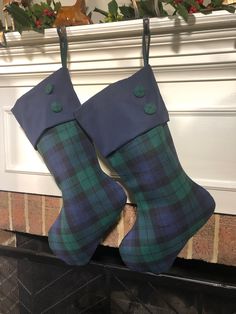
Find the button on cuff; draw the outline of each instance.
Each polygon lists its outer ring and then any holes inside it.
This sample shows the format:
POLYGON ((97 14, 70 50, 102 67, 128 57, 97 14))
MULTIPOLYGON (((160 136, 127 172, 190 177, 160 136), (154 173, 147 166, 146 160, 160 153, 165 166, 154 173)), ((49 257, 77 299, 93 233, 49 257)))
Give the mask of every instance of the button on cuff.
POLYGON ((157 107, 155 103, 148 103, 146 104, 145 104, 144 108, 144 112, 147 114, 152 115, 152 114, 156 113, 157 109, 157 107))
POLYGON ((140 85, 139 85, 135 87, 133 92, 136 97, 140 98, 144 96, 145 94, 145 90, 144 86, 140 85))
POLYGON ((58 113, 62 111, 63 109, 62 105, 58 102, 56 101, 54 101, 51 105, 51 109, 54 113, 58 113))
POLYGON ((49 83, 49 85, 48 83, 45 87, 45 93, 49 95, 50 94, 53 92, 54 86, 54 85, 49 83))

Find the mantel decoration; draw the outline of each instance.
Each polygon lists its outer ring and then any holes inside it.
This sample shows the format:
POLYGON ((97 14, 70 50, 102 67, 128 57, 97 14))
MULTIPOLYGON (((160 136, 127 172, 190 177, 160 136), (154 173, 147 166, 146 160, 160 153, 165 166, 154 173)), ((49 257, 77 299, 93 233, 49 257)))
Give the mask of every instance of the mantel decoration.
MULTIPOLYGON (((62 26, 72 26, 84 24, 90 24, 91 22, 90 16, 86 14, 86 7, 85 0, 77 0, 75 4, 71 6, 62 6, 60 2, 56 2, 53 0, 47 0, 46 2, 34 3, 30 1, 26 3, 18 2, 14 1, 5 6, 4 11, 8 13, 12 17, 13 21, 12 25, 12 29, 20 32, 20 33, 24 30, 32 30, 42 32, 47 28, 57 27, 62 26)), ((6 20, 5 23, 7 25, 6 20)))
MULTIPOLYGON (((71 6, 62 6, 60 1, 56 2, 53 0, 46 0, 46 2, 34 3, 30 0, 4 0, 4 14, 9 14, 12 19, 12 25, 9 27, 5 16, 5 26, 0 22, 0 31, 4 32, 17 30, 20 33, 25 30, 33 30, 38 32, 42 32, 47 28, 62 26, 72 26, 92 23, 91 16, 93 12, 88 13, 85 0, 77 0, 75 4, 71 6)), ((216 10, 226 10, 231 13, 235 13, 234 0, 138 0, 140 1, 133 0, 127 5, 118 6, 116 0, 111 0, 108 4, 107 12, 97 7, 93 10, 105 16, 100 22, 105 22, 122 21, 146 17, 163 17, 176 15, 181 16, 187 22, 190 15, 197 12, 208 14, 216 10)))

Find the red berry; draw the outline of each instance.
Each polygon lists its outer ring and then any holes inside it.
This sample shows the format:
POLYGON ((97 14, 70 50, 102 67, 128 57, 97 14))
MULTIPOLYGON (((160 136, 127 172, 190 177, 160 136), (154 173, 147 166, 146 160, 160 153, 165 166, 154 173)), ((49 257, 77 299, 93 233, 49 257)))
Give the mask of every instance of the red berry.
POLYGON ((197 12, 197 8, 193 6, 190 7, 188 12, 190 13, 188 14, 192 14, 197 12))
POLYGON ((39 28, 42 26, 42 22, 40 20, 36 20, 35 23, 36 27, 39 28))
POLYGON ((43 10, 43 15, 50 16, 48 17, 54 16, 54 12, 51 10, 46 8, 46 9, 43 10))
POLYGON ((199 5, 203 5, 204 0, 196 0, 199 5))

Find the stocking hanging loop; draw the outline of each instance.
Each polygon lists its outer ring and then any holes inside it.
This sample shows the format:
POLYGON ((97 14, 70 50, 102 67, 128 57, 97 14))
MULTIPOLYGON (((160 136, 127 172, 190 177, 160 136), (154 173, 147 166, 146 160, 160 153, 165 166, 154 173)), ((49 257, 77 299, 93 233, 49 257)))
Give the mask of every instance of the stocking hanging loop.
POLYGON ((149 57, 150 39, 150 34, 149 19, 148 17, 144 17, 143 20, 143 29, 142 46, 143 54, 144 66, 148 64, 149 62, 149 57))
POLYGON ((61 26, 57 28, 57 32, 59 37, 60 45, 60 49, 61 59, 62 67, 67 68, 67 60, 68 42, 67 37, 66 28, 65 26, 61 26))

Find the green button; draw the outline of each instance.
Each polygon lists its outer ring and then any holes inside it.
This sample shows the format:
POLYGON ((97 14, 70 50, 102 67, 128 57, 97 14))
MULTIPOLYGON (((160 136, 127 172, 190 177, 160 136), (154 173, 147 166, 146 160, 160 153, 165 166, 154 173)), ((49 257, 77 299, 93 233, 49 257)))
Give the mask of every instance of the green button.
POLYGON ((139 85, 135 87, 134 91, 133 91, 135 96, 139 98, 143 97, 145 94, 145 90, 144 86, 140 85, 139 85))
POLYGON ((54 101, 51 105, 51 110, 56 113, 58 113, 62 111, 63 109, 62 105, 60 103, 56 101, 54 101))
POLYGON ((146 114, 150 114, 151 115, 155 113, 156 113, 157 109, 157 107, 155 103, 149 103, 144 106, 144 111, 146 114))
POLYGON ((47 94, 51 94, 53 92, 54 86, 53 84, 47 84, 45 88, 45 93, 47 94))

